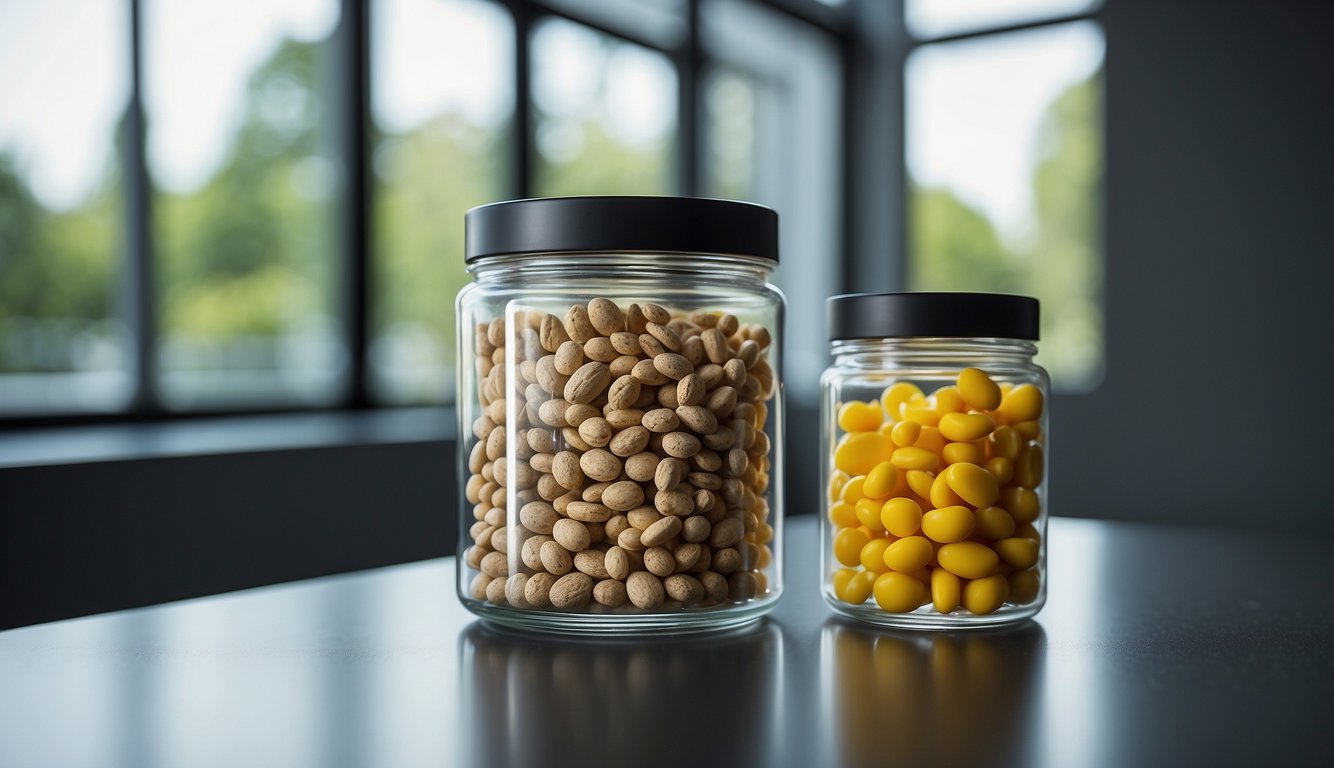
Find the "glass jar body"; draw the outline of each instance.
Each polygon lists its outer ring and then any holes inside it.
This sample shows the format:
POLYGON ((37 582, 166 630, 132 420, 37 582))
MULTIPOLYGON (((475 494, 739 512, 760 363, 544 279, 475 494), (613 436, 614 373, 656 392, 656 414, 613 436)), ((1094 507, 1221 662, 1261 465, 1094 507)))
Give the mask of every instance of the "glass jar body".
POLYGON ((1012 623, 1034 615, 1045 602, 1049 376, 1033 360, 1035 345, 1012 339, 898 338, 834 342, 834 364, 822 375, 822 592, 834 611, 862 621, 902 628, 961 628, 1012 623))
POLYGON ((458 295, 458 412, 461 439, 459 597, 470 611, 501 623, 563 632, 684 632, 735 626, 763 616, 781 593, 782 498, 781 477, 782 393, 779 356, 784 308, 782 294, 766 282, 771 266, 763 260, 702 254, 564 253, 492 257, 472 266, 475 280, 458 295))

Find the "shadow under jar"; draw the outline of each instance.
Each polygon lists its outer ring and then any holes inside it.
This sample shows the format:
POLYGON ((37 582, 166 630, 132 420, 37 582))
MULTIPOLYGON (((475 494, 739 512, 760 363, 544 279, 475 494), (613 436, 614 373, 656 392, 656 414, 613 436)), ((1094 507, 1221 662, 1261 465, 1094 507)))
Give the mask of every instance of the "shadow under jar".
POLYGON ((689 632, 742 625, 768 612, 781 592, 781 477, 782 392, 779 371, 784 299, 767 281, 777 261, 777 214, 764 207, 731 201, 652 197, 584 197, 511 201, 475 208, 466 215, 468 268, 475 280, 458 295, 459 359, 458 409, 462 441, 459 597, 472 612, 503 624, 566 632, 689 632))
POLYGON ((1045 601, 1048 413, 1049 377, 1036 362, 1039 302, 1027 297, 972 293, 904 293, 836 296, 828 300, 832 363, 822 376, 822 486, 826 493, 821 531, 823 595, 836 612, 867 622, 905 628, 963 628, 1013 623, 1034 615, 1045 601))

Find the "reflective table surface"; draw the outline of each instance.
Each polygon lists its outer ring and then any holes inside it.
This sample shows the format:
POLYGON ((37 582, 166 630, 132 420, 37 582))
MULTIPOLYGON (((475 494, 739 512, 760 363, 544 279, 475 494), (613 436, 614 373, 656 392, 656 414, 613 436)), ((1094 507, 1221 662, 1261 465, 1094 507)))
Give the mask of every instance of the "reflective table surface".
POLYGON ((1191 765, 1334 765, 1334 541, 1162 526, 1063 520, 1051 523, 1050 600, 1036 620, 1008 629, 945 634, 878 631, 834 619, 818 594, 816 521, 803 517, 788 522, 787 592, 770 618, 740 632, 672 640, 588 641, 502 632, 475 621, 455 599, 453 559, 437 560, 15 630, 0 633, 0 766, 663 766, 1011 765, 1092 766, 1191 765))

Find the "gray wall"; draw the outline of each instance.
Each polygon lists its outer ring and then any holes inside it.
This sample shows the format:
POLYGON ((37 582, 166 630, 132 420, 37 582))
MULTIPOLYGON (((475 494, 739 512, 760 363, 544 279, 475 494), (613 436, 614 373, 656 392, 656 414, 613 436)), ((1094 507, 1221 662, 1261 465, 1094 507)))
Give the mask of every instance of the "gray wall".
POLYGON ((1334 25, 1329 2, 1161 2, 1108 0, 1104 14, 1107 38, 1107 377, 1095 393, 1056 399, 1052 468, 1055 514, 1173 521, 1334 533, 1334 510, 1327 494, 1334 443, 1334 115, 1334 25))

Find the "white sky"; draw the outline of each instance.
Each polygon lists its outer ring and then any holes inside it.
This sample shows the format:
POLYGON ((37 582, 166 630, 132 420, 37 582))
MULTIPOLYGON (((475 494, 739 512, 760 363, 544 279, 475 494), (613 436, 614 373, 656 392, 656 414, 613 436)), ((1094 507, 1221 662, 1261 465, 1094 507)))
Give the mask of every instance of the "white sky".
POLYGON ((910 31, 918 37, 931 37, 998 25, 1019 23, 1025 21, 1079 13, 1099 4, 1101 0, 908 0, 905 4, 905 21, 910 31))
POLYGON ((1031 176, 1036 161, 1038 128, 1044 109, 1068 86, 1087 77, 1102 64, 1104 47, 1102 32, 1094 23, 1083 22, 991 38, 925 47, 909 58, 907 74, 907 165, 915 180, 925 186, 949 186, 964 200, 982 209, 1010 237, 1021 236, 1032 223, 1031 176))

